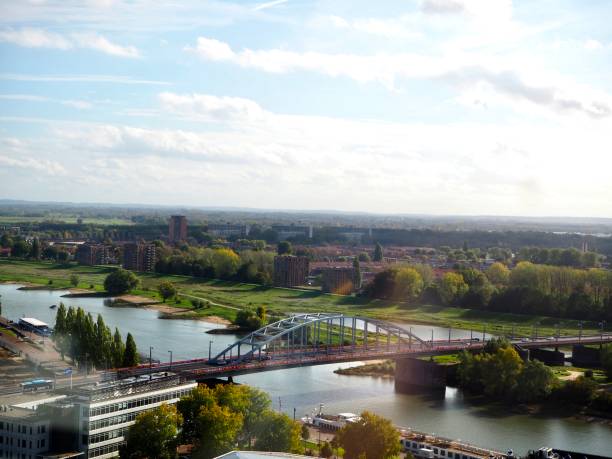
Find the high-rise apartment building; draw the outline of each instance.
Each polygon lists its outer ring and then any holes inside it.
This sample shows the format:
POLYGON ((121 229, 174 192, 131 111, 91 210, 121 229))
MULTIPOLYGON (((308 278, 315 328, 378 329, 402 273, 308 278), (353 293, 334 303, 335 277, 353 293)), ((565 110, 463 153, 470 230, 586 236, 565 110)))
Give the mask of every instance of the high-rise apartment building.
POLYGON ((170 243, 175 243, 187 240, 187 217, 180 215, 175 215, 170 217, 169 222, 168 238, 170 243))
POLYGON ((156 260, 156 248, 154 244, 144 243, 128 243, 123 246, 123 268, 125 269, 142 272, 150 272, 154 271, 156 260))
POLYGON ((113 259, 111 248, 103 244, 98 244, 84 243, 86 244, 79 245, 76 251, 75 257, 77 262, 84 265, 101 265, 110 264, 113 259))
POLYGON ((306 257, 286 255, 275 256, 274 261, 274 285, 282 287, 293 287, 305 284, 309 270, 309 259, 306 257))
POLYGON ((352 267, 330 267, 322 270, 322 291, 326 293, 331 293, 344 295, 348 295, 354 292, 358 288, 355 269, 352 267))

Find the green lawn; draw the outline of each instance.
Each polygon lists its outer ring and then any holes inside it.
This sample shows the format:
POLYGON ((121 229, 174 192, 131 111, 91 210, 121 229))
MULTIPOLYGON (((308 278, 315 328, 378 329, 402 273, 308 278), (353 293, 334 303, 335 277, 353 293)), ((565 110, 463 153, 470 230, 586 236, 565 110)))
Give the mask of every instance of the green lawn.
MULTIPOLYGON (((270 313, 305 312, 335 312, 372 317, 384 320, 430 324, 453 328, 470 329, 481 332, 485 323, 488 331, 495 334, 510 334, 514 325, 516 335, 530 335, 534 325, 538 325, 538 335, 552 335, 555 331, 555 325, 560 322, 562 334, 578 333, 578 320, 560 320, 551 317, 498 313, 460 308, 425 305, 415 305, 347 296, 323 294, 317 291, 275 288, 227 281, 201 279, 185 276, 171 276, 140 272, 141 286, 132 293, 159 299, 155 289, 161 280, 168 280, 176 284, 181 294, 194 296, 212 302, 211 307, 192 311, 199 316, 216 315, 232 320, 237 309, 265 305, 270 313)), ((0 281, 19 281, 45 285, 52 279, 54 287, 68 287, 70 274, 77 274, 80 279, 79 287, 87 288, 92 284, 97 291, 102 291, 105 277, 114 267, 93 267, 0 259, 0 281)), ((170 306, 191 307, 188 297, 182 296, 179 304, 169 302, 170 306)), ((597 323, 585 323, 585 332, 597 329, 597 323)))

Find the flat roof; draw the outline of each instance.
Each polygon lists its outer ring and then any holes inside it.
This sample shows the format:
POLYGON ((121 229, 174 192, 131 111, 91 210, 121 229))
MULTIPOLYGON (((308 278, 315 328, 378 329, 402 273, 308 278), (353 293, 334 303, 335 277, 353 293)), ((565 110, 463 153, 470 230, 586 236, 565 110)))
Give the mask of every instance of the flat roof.
POLYGON ((49 325, 44 322, 39 320, 40 319, 32 318, 27 318, 23 317, 25 318, 19 318, 20 322, 24 322, 35 327, 49 327, 49 325))

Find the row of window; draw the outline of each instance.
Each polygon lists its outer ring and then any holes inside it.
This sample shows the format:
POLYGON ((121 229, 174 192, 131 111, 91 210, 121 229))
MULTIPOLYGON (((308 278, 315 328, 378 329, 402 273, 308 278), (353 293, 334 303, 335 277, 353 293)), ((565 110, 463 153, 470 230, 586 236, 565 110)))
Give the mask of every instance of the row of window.
POLYGON ((93 444, 102 442, 125 436, 130 428, 128 426, 123 428, 117 429, 112 431, 96 434, 89 436, 88 444, 93 444))
POLYGON ((447 451, 441 448, 433 447, 423 444, 419 444, 415 442, 411 442, 407 440, 399 440, 405 448, 416 450, 423 448, 428 448, 432 449, 434 454, 444 457, 448 457, 448 459, 476 459, 476 458, 462 454, 450 451, 447 451))
POLYGON ((88 413, 85 407, 83 415, 91 417, 134 408, 148 405, 182 397, 191 392, 191 389, 183 389, 185 390, 180 390, 158 395, 146 397, 130 401, 120 402, 90 409, 88 413))
POLYGON ((104 455, 109 454, 114 452, 118 452, 119 449, 122 444, 123 443, 113 443, 115 444, 107 445, 91 449, 88 453, 88 457, 90 458, 104 455))
MULTIPOLYGON (((8 448, 10 446, 15 446, 16 448, 20 448, 24 449, 27 448, 32 449, 33 441, 29 439, 29 447, 27 440, 18 438, 16 439, 12 437, 4 437, 0 435, 0 444, 6 444, 8 448)), ((36 440, 36 447, 37 449, 45 447, 46 439, 42 439, 40 440, 36 440)))
MULTIPOLYGON (((17 433, 26 434, 28 433, 28 425, 15 424, 7 422, 0 421, 0 431, 5 430, 8 432, 14 432, 14 428, 17 427, 17 433)), ((36 433, 38 434, 46 432, 46 425, 36 425, 36 433)), ((33 427, 29 425, 29 435, 33 435, 33 427)))
POLYGON ((121 415, 111 417, 89 422, 83 421, 83 431, 92 431, 128 422, 134 421, 136 417, 143 412, 141 411, 133 412, 121 415))

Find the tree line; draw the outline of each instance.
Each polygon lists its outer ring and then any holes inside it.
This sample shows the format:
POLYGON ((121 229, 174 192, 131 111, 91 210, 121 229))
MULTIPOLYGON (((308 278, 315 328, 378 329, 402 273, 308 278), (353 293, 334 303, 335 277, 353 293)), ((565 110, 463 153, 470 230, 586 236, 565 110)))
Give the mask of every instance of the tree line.
MULTIPOLYGON (((305 453, 301 438, 308 439, 309 430, 286 415, 273 411, 269 396, 260 390, 243 385, 228 384, 211 388, 199 386, 175 405, 164 405, 140 414, 128 431, 126 443, 119 452, 122 459, 158 458, 163 459, 176 458, 177 445, 188 444, 195 446, 191 456, 195 459, 211 459, 232 450, 254 450, 266 452, 305 453)), ((348 424, 338 432, 331 445, 325 442, 320 449, 320 457, 331 457, 333 453, 332 445, 345 459, 356 459, 364 457, 371 459, 383 459, 397 456, 400 451, 399 433, 389 420, 368 412, 363 412, 359 421, 348 424)))
POLYGON ((199 386, 173 406, 163 405, 158 408, 139 415, 128 433, 126 445, 120 452, 122 458, 134 459, 147 457, 166 458, 176 458, 176 447, 180 444, 192 444, 196 446, 191 457, 206 459, 218 456, 233 449, 252 449, 264 451, 303 453, 300 425, 284 414, 277 413, 272 410, 270 398, 264 392, 248 386, 228 384, 230 385, 218 385, 214 388, 199 386))
POLYGON ((104 322, 103 318, 99 313, 95 323, 91 314, 86 312, 81 308, 71 307, 67 309, 61 302, 58 307, 53 335, 54 340, 63 358, 67 354, 78 366, 92 367, 99 369, 130 367, 138 364, 139 358, 135 342, 132 336, 129 332, 124 343, 118 328, 112 333, 110 328, 104 322))
MULTIPOLYGON (((549 402, 571 406, 588 407, 597 411, 608 412, 612 406, 612 395, 605 391, 599 391, 597 384, 592 377, 592 371, 586 376, 581 376, 574 380, 564 382, 557 380, 551 369, 538 360, 523 361, 517 352, 507 340, 502 338, 489 341, 482 352, 474 354, 464 350, 460 355, 458 373, 459 386, 470 393, 485 395, 492 399, 513 403, 549 402)), ((612 361, 612 346, 607 346, 602 356, 602 363, 607 359, 612 361)), ((607 370, 608 378, 612 377, 612 371, 607 370)))
POLYGON ((556 317, 600 321, 612 321, 612 272, 597 268, 586 269, 534 264, 530 262, 520 262, 511 270, 502 263, 496 262, 483 272, 472 268, 459 268, 445 273, 438 278, 434 277, 432 269, 426 265, 403 265, 390 268, 378 273, 365 288, 365 294, 372 298, 407 301, 454 306, 501 312, 544 315, 556 317))
POLYGON ((270 285, 273 277, 274 253, 257 250, 244 250, 239 254, 228 248, 203 248, 184 245, 184 247, 174 249, 166 246, 161 247, 159 258, 155 266, 155 271, 159 273, 184 275, 207 278, 214 278, 270 285))

